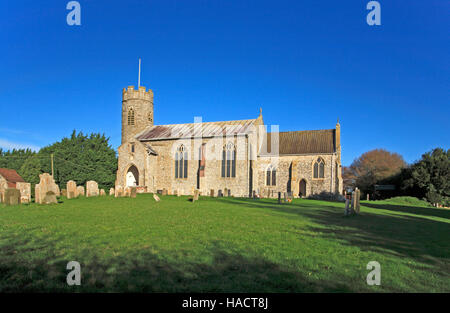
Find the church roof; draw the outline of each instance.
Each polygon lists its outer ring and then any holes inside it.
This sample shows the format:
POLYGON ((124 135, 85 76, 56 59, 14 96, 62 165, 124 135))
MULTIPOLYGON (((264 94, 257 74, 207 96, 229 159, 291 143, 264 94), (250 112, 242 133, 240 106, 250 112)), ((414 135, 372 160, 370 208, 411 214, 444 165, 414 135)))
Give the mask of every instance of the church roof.
POLYGON ((147 128, 135 137, 138 140, 145 141, 186 138, 197 137, 209 137, 230 135, 247 134, 253 130, 253 126, 258 119, 249 119, 247 120, 240 120, 216 122, 189 123, 183 124, 155 125, 147 128))
POLYGON ((13 188, 15 188, 17 182, 25 182, 23 179, 14 169, 0 168, 0 175, 7 181, 8 185, 8 187, 13 188))
MULTIPOLYGON (((279 154, 282 155, 309 154, 332 153, 336 152, 335 139, 335 129, 330 129, 326 130, 319 130, 299 131, 279 132, 279 137, 278 141, 279 145, 279 154)), ((271 152, 271 143, 272 133, 267 133, 267 138, 263 142, 263 144, 267 144, 267 149, 262 149, 263 155, 271 152)))

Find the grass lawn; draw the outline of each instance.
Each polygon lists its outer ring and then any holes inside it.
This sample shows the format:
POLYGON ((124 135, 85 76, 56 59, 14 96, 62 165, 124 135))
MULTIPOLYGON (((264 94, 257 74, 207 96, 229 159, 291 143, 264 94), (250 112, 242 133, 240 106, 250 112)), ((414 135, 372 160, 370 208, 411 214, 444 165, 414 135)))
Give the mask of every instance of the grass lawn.
POLYGON ((9 207, 0 204, 0 292, 48 291, 129 292, 450 292, 450 210, 425 207, 420 203, 411 203, 404 201, 379 201, 363 202, 360 216, 343 217, 344 203, 297 199, 291 204, 278 205, 276 200, 256 200, 237 198, 216 198, 200 197, 200 201, 193 203, 186 197, 163 196, 161 203, 154 202, 152 195, 144 194, 134 199, 106 197, 71 199, 62 199, 60 204, 47 206, 34 204, 9 207), (367 271, 366 266, 369 261, 378 261, 381 265, 381 286, 367 286, 366 281, 367 271), (81 264, 81 286, 66 286, 67 263, 74 260, 81 264))

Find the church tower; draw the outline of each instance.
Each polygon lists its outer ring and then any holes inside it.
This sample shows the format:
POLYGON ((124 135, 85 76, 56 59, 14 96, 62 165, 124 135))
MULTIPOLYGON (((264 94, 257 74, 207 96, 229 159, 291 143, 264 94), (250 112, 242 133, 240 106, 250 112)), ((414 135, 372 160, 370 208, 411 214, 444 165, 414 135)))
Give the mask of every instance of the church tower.
POLYGON ((145 87, 141 86, 136 91, 133 86, 129 86, 127 89, 123 88, 122 101, 122 144, 128 142, 137 134, 149 126, 153 126, 153 91, 149 88, 147 92, 145 87))

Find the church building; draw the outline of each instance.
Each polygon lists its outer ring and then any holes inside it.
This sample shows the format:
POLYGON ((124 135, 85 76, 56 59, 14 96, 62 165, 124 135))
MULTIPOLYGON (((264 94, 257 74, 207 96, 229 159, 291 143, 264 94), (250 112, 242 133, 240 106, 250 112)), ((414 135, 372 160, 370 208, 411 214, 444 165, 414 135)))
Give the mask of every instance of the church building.
POLYGON ((169 194, 192 195, 196 189, 203 195, 220 195, 242 197, 256 196, 263 197, 277 197, 279 192, 286 193, 290 192, 295 197, 307 197, 311 195, 325 193, 342 194, 340 127, 339 122, 334 129, 284 132, 272 131, 264 123, 261 109, 257 118, 252 119, 215 122, 194 121, 194 123, 161 125, 154 125, 154 112, 153 91, 141 86, 136 90, 132 85, 122 91, 122 138, 121 145, 118 149, 119 154, 116 187, 136 186, 139 192, 149 192, 154 193, 164 190, 169 194))

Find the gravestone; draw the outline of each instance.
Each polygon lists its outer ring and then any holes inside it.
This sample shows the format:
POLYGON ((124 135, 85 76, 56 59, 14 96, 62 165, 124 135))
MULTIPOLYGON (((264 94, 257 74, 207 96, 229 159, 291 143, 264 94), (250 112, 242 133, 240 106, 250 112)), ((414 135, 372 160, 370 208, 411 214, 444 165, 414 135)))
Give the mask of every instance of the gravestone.
POLYGON ((163 188, 162 193, 160 193, 164 196, 166 196, 168 193, 166 188, 163 188))
POLYGON ((31 202, 31 183, 21 182, 17 182, 16 185, 16 190, 17 188, 20 192, 21 199, 21 203, 27 203, 31 202))
POLYGON ((214 189, 211 189, 210 192, 210 196, 213 197, 214 197, 214 189))
POLYGON ((135 187, 131 187, 130 190, 130 197, 132 198, 136 198, 137 190, 137 188, 135 187))
POLYGON ((180 197, 182 192, 180 191, 182 190, 177 190, 177 197, 180 197))
POLYGON ((67 197, 67 190, 66 189, 62 189, 61 192, 61 196, 68 198, 67 197))
POLYGON ((75 197, 81 196, 85 196, 85 190, 83 186, 78 186, 76 190, 76 194, 75 197))
POLYGON ((52 191, 48 191, 45 196, 42 203, 45 204, 56 204, 57 202, 57 200, 56 193, 52 191))
POLYGON ((104 189, 100 189, 100 196, 106 196, 106 193, 104 189))
POLYGON ((224 196, 228 196, 228 192, 229 194, 228 189, 229 188, 225 188, 224 191, 224 196))
POLYGON ((350 205, 350 200, 348 199, 346 199, 345 204, 345 209, 344 213, 346 217, 347 216, 351 215, 352 211, 350 205))
POLYGON ((109 192, 109 196, 111 196, 115 195, 115 189, 114 188, 110 188, 109 192))
POLYGON ((4 203, 8 206, 12 205, 16 205, 20 204, 21 198, 20 192, 18 189, 14 188, 7 188, 4 192, 4 203))
POLYGON ((91 197, 98 196, 99 194, 99 190, 97 182, 93 181, 87 181, 86 184, 86 197, 91 197))
POLYGON ((355 207, 354 209, 357 214, 359 214, 360 210, 360 190, 357 188, 356 187, 355 194, 356 192, 355 197, 355 207))
POLYGON ((116 199, 118 197, 122 197, 123 195, 123 187, 121 185, 117 185, 115 189, 115 195, 116 199))
POLYGON ((281 204, 281 192, 278 192, 278 204, 281 204))
POLYGON ((160 198, 155 194, 153 194, 153 197, 156 202, 159 202, 160 200, 160 198))
POLYGON ((76 182, 72 180, 69 180, 66 185, 67 194, 67 198, 70 199, 77 197, 77 189, 76 182))
POLYGON ((127 186, 129 187, 125 187, 124 189, 123 196, 126 197, 130 197, 131 193, 131 187, 127 186))
MULTIPOLYGON (((35 185, 35 202, 38 203, 42 204, 46 204, 46 197, 48 193, 48 192, 52 192, 56 200, 56 195, 57 195, 59 191, 59 187, 55 184, 53 177, 49 174, 48 173, 44 173, 39 175, 40 179, 40 183, 35 185)), ((52 200, 49 202, 53 202, 53 198, 49 200, 52 200)))
POLYGON ((199 190, 196 190, 194 191, 193 202, 198 200, 199 198, 199 190))

